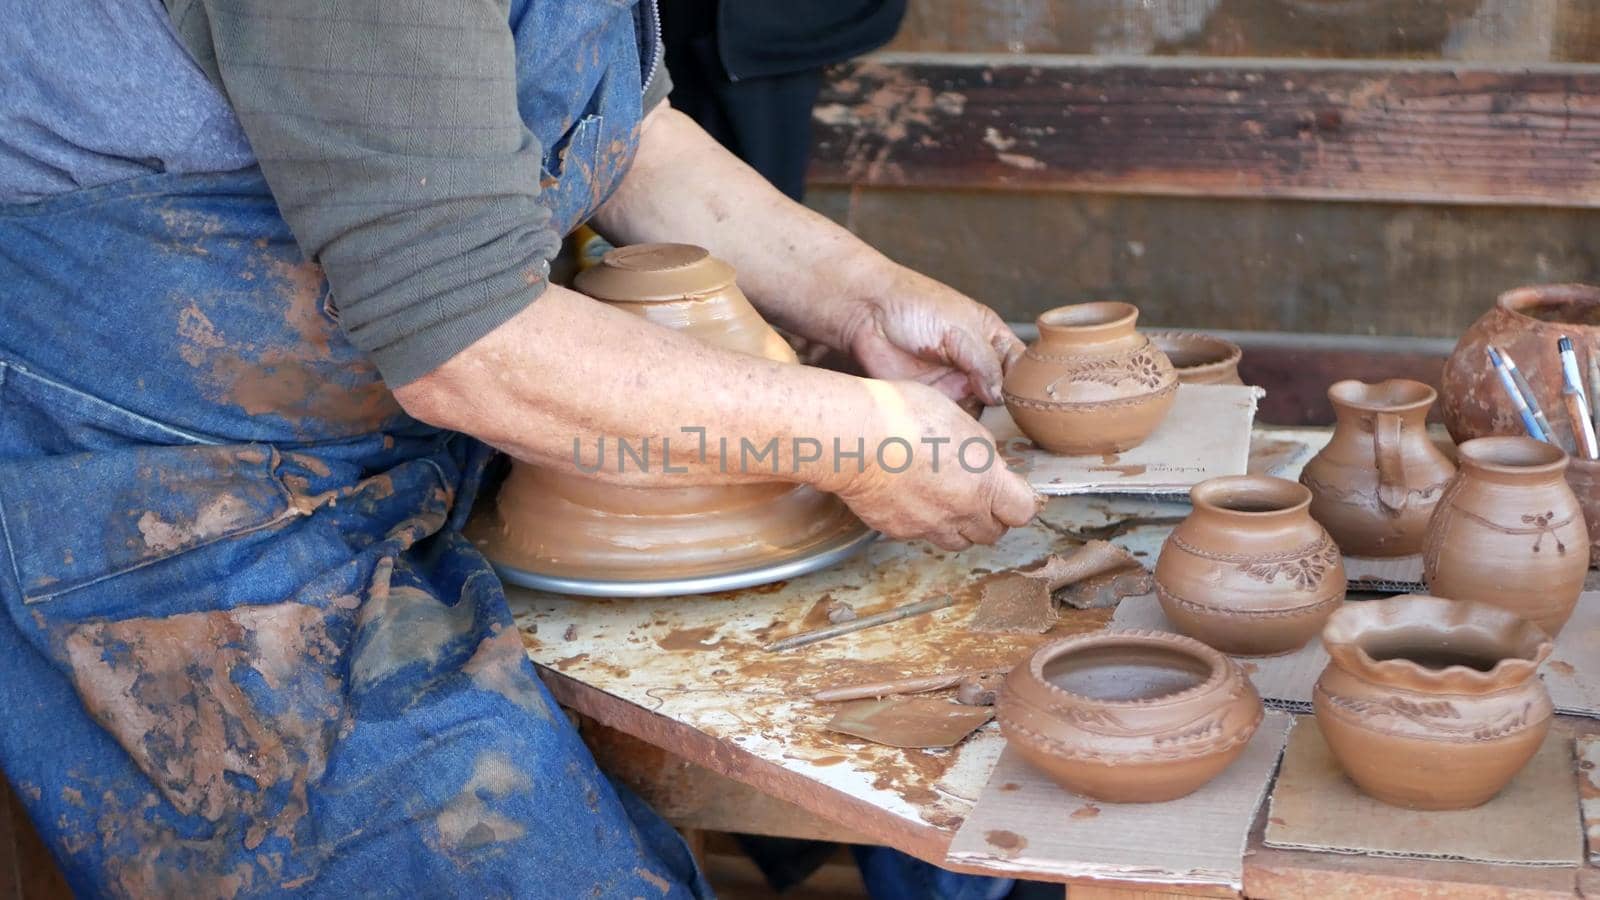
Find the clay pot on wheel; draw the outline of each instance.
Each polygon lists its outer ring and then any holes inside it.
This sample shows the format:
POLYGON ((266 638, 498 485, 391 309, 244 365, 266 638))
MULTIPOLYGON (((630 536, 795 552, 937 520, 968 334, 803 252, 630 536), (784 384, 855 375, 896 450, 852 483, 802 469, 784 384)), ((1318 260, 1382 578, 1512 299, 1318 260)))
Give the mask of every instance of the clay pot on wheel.
POLYGON ((1058 454, 1081 455, 1123 452, 1141 443, 1159 426, 1174 402, 1179 380, 1169 360, 1135 329, 1138 309, 1127 303, 1097 302, 1055 308, 1038 317, 1039 340, 1029 347, 1007 376, 1002 389, 1007 407, 1019 428, 1038 446, 1058 454))
POLYGON ((997 705, 997 718, 1009 744, 1065 789, 1093 798, 1119 803, 1167 801, 1189 794, 1222 772, 1242 751, 1262 720, 1263 708, 1257 693, 1236 663, 1196 640, 1162 632, 1131 631, 1077 636, 1045 644, 1009 673, 997 705))
POLYGON ((1322 635, 1331 660, 1314 689, 1314 710, 1321 732, 1346 773, 1364 791, 1382 802, 1417 809, 1462 809, 1480 805, 1495 796, 1536 753, 1549 729, 1554 707, 1536 669, 1552 650, 1551 638, 1532 623, 1496 607, 1429 596, 1406 596, 1347 605, 1331 617, 1322 635))
POLYGON ((1430 521, 1424 548, 1424 578, 1432 595, 1499 606, 1538 624, 1552 636, 1557 635, 1576 605, 1588 569, 1590 540, 1582 509, 1563 476, 1569 461, 1560 448, 1525 437, 1490 437, 1467 441, 1458 448, 1459 472, 1443 495, 1430 521))
POLYGON ((1203 333, 1167 331, 1146 332, 1146 336, 1157 349, 1167 356, 1176 371, 1179 382, 1183 384, 1216 384, 1243 385, 1238 370, 1243 350, 1237 345, 1224 339, 1203 333))
POLYGON ((1425 419, 1437 393, 1422 382, 1394 379, 1374 384, 1342 380, 1327 390, 1338 419, 1330 442, 1305 466, 1299 481, 1312 491, 1311 516, 1328 530, 1344 554, 1365 557, 1393 557, 1420 554, 1428 520, 1456 468, 1427 435, 1425 419))
MULTIPOLYGON (((515 462, 492 507, 477 514, 466 530, 494 564, 558 578, 620 582, 699 577, 757 567, 867 531, 838 497, 784 481, 712 486, 627 486, 586 477, 577 471, 515 462)), ((609 251, 598 265, 578 275, 575 287, 624 311, 728 349, 787 363, 798 362, 794 351, 757 313, 736 286, 733 269, 701 248, 677 244, 633 245, 609 251)), ((608 468, 621 464, 621 451, 612 438, 600 454, 594 447, 581 448, 582 462, 590 465, 597 454, 608 468)), ((657 441, 651 449, 660 465, 661 444, 657 441)), ((681 440, 692 446, 695 437, 686 433, 681 440)))
POLYGON ((1174 529, 1163 546, 1154 574, 1158 598, 1169 621, 1181 632, 1232 655, 1274 655, 1297 650, 1318 633, 1330 613, 1343 601, 1347 582, 1341 554, 1328 532, 1309 516, 1310 492, 1301 484, 1268 476, 1230 476, 1207 480, 1190 490, 1193 512, 1174 529))

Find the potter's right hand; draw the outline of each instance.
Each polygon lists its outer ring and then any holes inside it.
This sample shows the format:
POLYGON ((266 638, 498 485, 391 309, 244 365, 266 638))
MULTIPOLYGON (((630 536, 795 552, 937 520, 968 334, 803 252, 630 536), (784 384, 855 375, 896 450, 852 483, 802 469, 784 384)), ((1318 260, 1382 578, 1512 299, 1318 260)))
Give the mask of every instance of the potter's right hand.
POLYGON ((1027 523, 1039 511, 1040 497, 1021 476, 1008 469, 989 432, 939 391, 918 383, 868 380, 876 411, 876 421, 864 423, 866 455, 863 466, 846 459, 837 466, 839 483, 825 486, 837 493, 864 522, 889 537, 900 539, 925 539, 946 550, 959 551, 976 543, 993 544, 1010 528, 1027 523))

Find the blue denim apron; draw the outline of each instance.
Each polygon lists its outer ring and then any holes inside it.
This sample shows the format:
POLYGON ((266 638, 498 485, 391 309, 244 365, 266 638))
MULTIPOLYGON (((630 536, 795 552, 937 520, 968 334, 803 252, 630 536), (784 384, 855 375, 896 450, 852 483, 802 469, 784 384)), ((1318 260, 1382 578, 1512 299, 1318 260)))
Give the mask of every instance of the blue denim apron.
MULTIPOLYGON (((406 418, 367 360, 340 335, 319 268, 303 260, 258 170, 216 175, 153 175, 0 210, 0 704, 0 764, 79 893, 92 896, 688 896, 708 894, 681 840, 650 811, 608 782, 534 673, 493 572, 459 532, 491 452, 480 443, 406 418)), ((606 195, 631 158, 640 117, 641 53, 635 12, 622 4, 515 6, 523 114, 548 149, 545 182, 558 227, 570 228, 606 195), (539 57, 551 47, 582 50, 580 65, 539 57)))

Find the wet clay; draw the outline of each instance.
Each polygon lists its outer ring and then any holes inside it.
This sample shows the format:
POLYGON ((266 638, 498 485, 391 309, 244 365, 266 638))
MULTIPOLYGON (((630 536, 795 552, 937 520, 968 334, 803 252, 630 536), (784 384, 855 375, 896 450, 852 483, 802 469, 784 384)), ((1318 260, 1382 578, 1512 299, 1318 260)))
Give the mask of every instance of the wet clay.
POLYGON ((1406 596, 1347 605, 1332 615, 1322 636, 1331 660, 1314 689, 1313 701, 1318 724, 1334 755, 1357 787, 1384 803, 1418 809, 1460 809, 1478 806, 1494 797, 1536 753, 1549 729, 1554 709, 1536 669, 1552 650, 1550 638, 1534 624, 1493 606, 1425 596, 1406 596))
POLYGON ((1427 435, 1426 416, 1437 394, 1423 382, 1393 379, 1374 384, 1342 380, 1327 390, 1338 420, 1330 442, 1305 466, 1299 481, 1312 491, 1311 516, 1328 530, 1345 555, 1384 558, 1420 554, 1428 521, 1456 468, 1427 435))
POLYGON ((1047 311, 1037 319, 1040 339, 1030 346, 1005 379, 1003 391, 1006 406, 1019 428, 1035 444, 1051 452, 1068 455, 1099 455, 1117 453, 1139 445, 1159 426, 1174 402, 1179 381, 1170 361, 1135 329, 1138 308, 1126 303, 1100 302, 1065 306, 1047 311))
POLYGON ((1588 569, 1590 540, 1582 509, 1563 476, 1569 461, 1559 448, 1524 437, 1494 437, 1469 440, 1458 449, 1460 470, 1442 497, 1430 521, 1423 553, 1424 579, 1433 595, 1500 606, 1532 621, 1553 636, 1558 635, 1578 601, 1588 569))
POLYGON ((1008 742, 1031 763, 1067 789, 1091 798, 1113 802, 1159 802, 1186 796, 1216 776, 1240 754, 1262 720, 1263 706, 1252 685, 1233 661, 1198 641, 1170 633, 1132 631, 1085 635, 1045 644, 1007 677, 996 714, 1008 742))
POLYGON ((880 700, 858 700, 843 705, 827 725, 828 729, 890 746, 911 749, 943 748, 953 746, 990 720, 994 714, 991 709, 957 704, 941 698, 917 697, 880 700))
POLYGON ((1175 369, 1180 384, 1218 384, 1243 385, 1237 367, 1242 359, 1242 351, 1237 344, 1215 336, 1192 332, 1157 331, 1145 334, 1155 347, 1167 356, 1175 369))
POLYGON ((1155 570, 1157 595, 1168 620, 1180 631, 1226 653, 1249 656, 1281 654, 1295 650, 1313 638, 1344 597, 1347 584, 1341 553, 1328 534, 1308 513, 1312 495, 1303 485, 1275 477, 1247 475, 1210 479, 1191 489, 1193 512, 1167 537, 1155 570))
POLYGON ((1039 566, 1030 570, 999 573, 985 580, 979 604, 971 620, 971 627, 977 631, 1001 633, 1044 633, 1058 620, 1052 592, 1086 579, 1132 569, 1143 571, 1143 566, 1128 552, 1105 541, 1091 541, 1065 557, 1051 555, 1039 566))
MULTIPOLYGON (((640 487, 607 484, 566 468, 558 469, 516 462, 494 502, 470 521, 466 532, 494 563, 551 576, 619 581, 705 576, 751 568, 865 533, 865 527, 837 497, 783 481, 720 486, 640 487)), ((759 315, 736 286, 734 270, 699 247, 677 244, 644 244, 610 250, 599 264, 577 276, 577 289, 635 315, 723 348, 786 363, 798 363, 793 349, 759 315)), ((620 466, 622 448, 612 445, 595 455, 620 466)))

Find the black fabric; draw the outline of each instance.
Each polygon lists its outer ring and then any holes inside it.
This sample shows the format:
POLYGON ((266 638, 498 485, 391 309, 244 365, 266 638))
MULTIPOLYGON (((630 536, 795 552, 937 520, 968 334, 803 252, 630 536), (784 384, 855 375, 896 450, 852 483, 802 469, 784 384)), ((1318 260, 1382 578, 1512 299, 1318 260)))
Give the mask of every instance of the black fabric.
POLYGON ((733 80, 797 73, 816 69, 857 56, 881 46, 894 37, 906 8, 906 0, 802 0, 796 3, 746 1, 719 3, 717 24, 721 61, 733 80))
POLYGON ((667 66, 674 84, 670 102, 791 198, 802 199, 812 139, 811 112, 821 88, 822 67, 874 49, 894 37, 905 9, 905 0, 807 0, 798 4, 736 2, 720 3, 715 0, 663 0, 661 14, 667 66))

